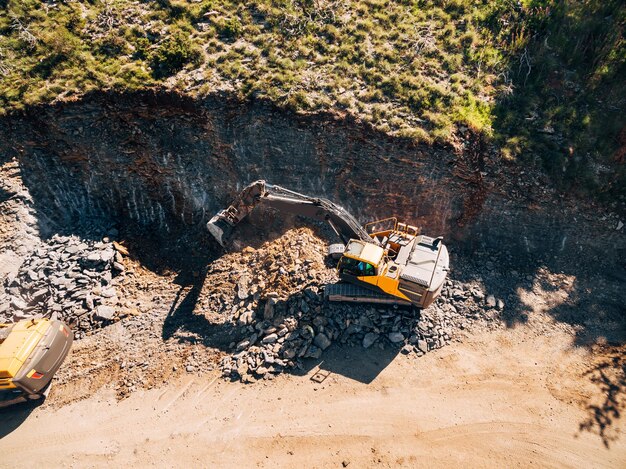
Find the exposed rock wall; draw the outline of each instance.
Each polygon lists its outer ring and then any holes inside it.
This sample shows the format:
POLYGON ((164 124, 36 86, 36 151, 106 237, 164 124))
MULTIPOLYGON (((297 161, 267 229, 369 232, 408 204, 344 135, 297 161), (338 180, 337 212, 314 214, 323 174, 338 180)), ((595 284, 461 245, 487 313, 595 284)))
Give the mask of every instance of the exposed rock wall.
POLYGON ((247 183, 260 178, 309 194, 327 196, 353 212, 362 222, 395 214, 422 227, 430 234, 453 238, 457 250, 483 249, 531 259, 578 252, 583 246, 599 257, 611 236, 598 242, 592 231, 571 219, 578 211, 570 202, 560 201, 527 175, 519 180, 499 164, 495 166, 486 147, 468 144, 460 149, 415 144, 406 140, 386 136, 348 118, 326 115, 305 116, 282 110, 264 102, 241 102, 228 95, 212 96, 197 102, 172 94, 151 92, 131 95, 94 94, 80 101, 30 109, 26 114, 0 120, 3 154, 18 154, 25 182, 33 196, 43 231, 55 232, 90 217, 112 218, 165 234, 180 229, 202 231, 207 220, 247 183))

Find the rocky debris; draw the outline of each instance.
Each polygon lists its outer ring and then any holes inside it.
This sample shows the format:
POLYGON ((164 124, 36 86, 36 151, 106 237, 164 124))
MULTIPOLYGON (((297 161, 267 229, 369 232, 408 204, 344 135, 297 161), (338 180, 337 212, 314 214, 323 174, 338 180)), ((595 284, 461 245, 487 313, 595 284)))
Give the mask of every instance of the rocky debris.
POLYGON ((70 325, 79 339, 84 333, 111 323, 115 318, 117 305, 119 300, 114 278, 122 270, 114 267, 116 260, 124 260, 107 237, 99 242, 81 239, 75 236, 65 236, 55 235, 38 245, 26 258, 15 275, 8 276, 4 283, 4 292, 0 291, 0 322, 5 321, 10 322, 38 315, 61 319, 70 325))
MULTIPOLYGON (((247 249, 249 268, 234 264, 233 272, 246 271, 246 276, 233 273, 228 286, 229 295, 220 294, 218 308, 229 313, 241 339, 233 344, 233 352, 221 359, 221 369, 224 376, 230 379, 248 382, 271 377, 288 369, 303 368, 305 358, 319 359, 324 351, 334 343, 363 347, 396 348, 404 354, 420 356, 447 345, 458 331, 467 328, 471 322, 481 319, 489 320, 492 308, 503 306, 496 299, 485 301, 485 294, 479 286, 448 280, 439 299, 427 310, 419 311, 412 308, 327 302, 323 294, 324 284, 335 280, 333 271, 323 264, 323 250, 316 256, 316 243, 305 230, 300 232, 295 241, 271 255, 263 249, 256 251, 247 249), (289 254, 298 243, 309 246, 308 260, 300 261, 298 254, 289 254), (266 270, 255 268, 261 266, 266 270)), ((214 292, 212 296, 215 300, 219 296, 214 292)), ((212 279, 211 285, 219 283, 212 279)))
POLYGON ((57 236, 39 245, 0 291, 0 315, 9 320, 33 314, 55 315, 69 322, 79 337, 86 334, 91 336, 74 346, 73 357, 58 373, 57 383, 80 381, 86 374, 104 384, 113 382, 118 396, 123 398, 138 389, 148 389, 165 381, 173 374, 203 374, 218 366, 225 378, 247 382, 272 379, 279 372, 306 367, 308 359, 319 360, 332 344, 370 348, 391 348, 408 357, 418 357, 444 346, 471 324, 498 314, 498 309, 486 307, 481 285, 449 281, 437 303, 425 311, 369 305, 328 303, 324 299, 323 285, 337 281, 335 269, 325 264, 325 246, 309 229, 296 229, 256 249, 247 248, 223 256, 210 264, 192 315, 170 314, 180 292, 169 280, 130 267, 121 277, 113 264, 119 260, 123 262, 124 249, 107 240, 100 242, 57 236), (114 324, 97 334, 89 334, 97 327, 114 324), (210 331, 222 329, 213 336, 210 331))

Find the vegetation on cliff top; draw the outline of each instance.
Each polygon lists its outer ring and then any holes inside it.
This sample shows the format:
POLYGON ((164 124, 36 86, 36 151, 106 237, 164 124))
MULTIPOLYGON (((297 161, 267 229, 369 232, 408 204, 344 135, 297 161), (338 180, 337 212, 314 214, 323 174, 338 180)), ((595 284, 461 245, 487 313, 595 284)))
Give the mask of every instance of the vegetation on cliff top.
POLYGON ((96 89, 135 90, 160 84, 198 96, 217 90, 230 90, 244 97, 267 97, 278 104, 303 111, 336 110, 352 113, 384 131, 425 141, 457 142, 469 130, 483 135, 497 144, 503 158, 545 167, 557 181, 581 183, 596 190, 609 191, 625 181, 623 163, 626 156, 626 124, 625 101, 626 51, 624 35, 626 8, 620 0, 557 1, 539 0, 417 0, 252 0, 247 2, 208 0, 73 0, 0 0, 0 105, 4 113, 38 103, 70 98, 96 89))

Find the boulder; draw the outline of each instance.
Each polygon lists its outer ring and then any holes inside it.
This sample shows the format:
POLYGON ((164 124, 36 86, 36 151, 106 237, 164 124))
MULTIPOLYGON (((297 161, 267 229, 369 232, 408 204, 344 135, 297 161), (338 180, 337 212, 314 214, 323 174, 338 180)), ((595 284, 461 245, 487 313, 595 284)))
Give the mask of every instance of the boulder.
POLYGON ((364 348, 368 348, 379 338, 379 334, 373 333, 374 332, 370 332, 366 334, 365 335, 363 339, 362 345, 364 348))
POLYGON ((320 333, 315 336, 314 341, 313 341, 316 346, 323 350, 327 349, 331 344, 332 343, 330 339, 324 334, 320 333))
POLYGON ((389 340, 393 343, 398 343, 403 342, 405 338, 403 334, 400 332, 392 332, 388 334, 388 336, 389 340))

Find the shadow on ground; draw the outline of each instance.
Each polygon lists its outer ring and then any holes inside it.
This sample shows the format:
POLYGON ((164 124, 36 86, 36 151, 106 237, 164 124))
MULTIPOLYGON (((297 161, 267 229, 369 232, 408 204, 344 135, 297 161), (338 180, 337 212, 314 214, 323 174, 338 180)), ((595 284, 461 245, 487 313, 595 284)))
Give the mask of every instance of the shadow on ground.
POLYGON ((26 402, 15 404, 9 407, 0 409, 0 440, 14 431, 28 418, 35 409, 43 403, 43 401, 26 401, 26 402))
POLYGON ((235 324, 229 321, 221 322, 212 322, 201 312, 196 312, 198 301, 203 290, 207 274, 208 265, 198 265, 198 270, 190 271, 181 271, 176 278, 176 282, 180 287, 165 319, 162 331, 162 340, 168 340, 175 336, 179 341, 196 344, 200 343, 207 347, 216 348, 223 351, 229 351, 231 342, 238 342, 242 336, 235 324))
POLYGON ((575 335, 573 346, 591 346, 597 343, 607 343, 617 346, 626 344, 626 288, 626 268, 615 260, 626 254, 626 244, 609 246, 605 255, 608 259, 602 263, 569 253, 554 257, 550 252, 536 258, 529 256, 510 257, 505 250, 484 255, 454 255, 451 262, 454 279, 464 282, 475 282, 481 284, 486 294, 503 300, 506 305, 500 315, 500 319, 508 328, 527 323, 537 307, 556 321, 570 326, 575 335))
MULTIPOLYGON (((400 348, 386 347, 382 349, 375 347, 367 349, 360 346, 352 346, 335 343, 325 351, 321 359, 305 359, 302 368, 291 371, 293 375, 305 376, 317 368, 316 374, 321 382, 333 374, 337 374, 364 384, 371 384, 380 374, 396 357, 400 353, 400 348)), ((316 381, 317 376, 311 378, 316 381)))
POLYGON ((591 403, 587 406, 588 418, 580 423, 579 430, 598 434, 604 444, 608 449, 611 444, 619 438, 620 433, 615 425, 617 420, 620 419, 626 407, 626 358, 621 349, 616 348, 608 351, 604 359, 588 370, 585 374, 597 388, 601 398, 598 402, 591 403))
POLYGON ((506 304, 499 318, 508 327, 529 323, 537 308, 544 311, 547 316, 560 324, 569 326, 573 334, 572 345, 588 348, 592 352, 591 359, 596 359, 598 348, 608 347, 614 352, 592 367, 584 376, 594 385, 596 391, 586 404, 587 416, 580 424, 579 430, 597 434, 607 447, 619 437, 618 425, 626 405, 626 313, 626 269, 617 260, 626 256, 624 245, 619 243, 607 248, 605 263, 596 263, 581 256, 566 255, 537 258, 527 258, 524 262, 507 260, 506 252, 493 253, 489 256, 456 256, 454 277, 463 281, 475 281, 482 284, 487 294, 503 299, 506 304))
MULTIPOLYGON (((201 294, 205 286, 207 270, 203 269, 199 274, 187 279, 179 276, 179 280, 182 284, 165 320, 162 335, 164 340, 175 339, 183 343, 201 344, 207 347, 216 348, 228 353, 236 353, 234 345, 255 333, 245 325, 237 325, 231 317, 231 311, 205 312, 199 307, 201 294)), ((342 344, 339 340, 335 340, 332 346, 323 352, 321 358, 300 358, 298 366, 284 370, 298 376, 308 375, 313 369, 318 368, 325 374, 334 373, 367 384, 373 381, 396 357, 400 349, 387 344, 381 347, 377 341, 370 349, 342 344)), ((300 333, 295 342, 284 341, 276 357, 284 357, 289 349, 300 350, 307 343, 304 335, 307 329, 315 328, 315 318, 323 317, 330 318, 329 311, 324 309, 333 307, 317 301, 311 304, 310 314, 305 314, 298 319, 290 311, 297 309, 305 296, 303 291, 299 291, 274 305, 274 319, 267 321, 263 321, 264 302, 260 302, 255 311, 254 324, 266 328, 283 324, 296 320, 298 325, 296 329, 300 333), (313 312, 319 306, 323 307, 320 312, 313 312)), ((412 311, 407 310, 405 321, 414 315, 412 311)), ((327 324, 326 331, 331 330, 333 326, 327 324)), ((309 343, 313 336, 309 335, 309 343)), ((342 320, 337 315, 336 320, 342 320)))

